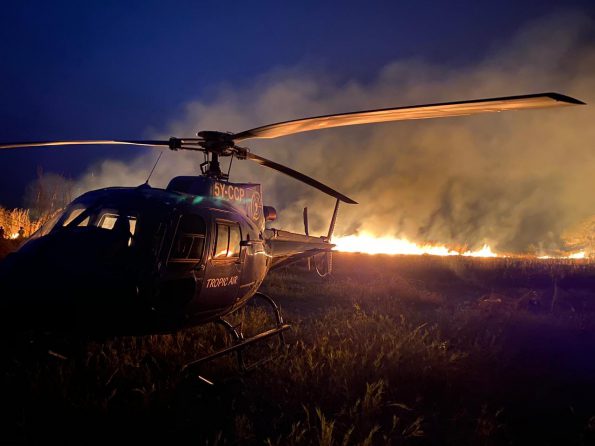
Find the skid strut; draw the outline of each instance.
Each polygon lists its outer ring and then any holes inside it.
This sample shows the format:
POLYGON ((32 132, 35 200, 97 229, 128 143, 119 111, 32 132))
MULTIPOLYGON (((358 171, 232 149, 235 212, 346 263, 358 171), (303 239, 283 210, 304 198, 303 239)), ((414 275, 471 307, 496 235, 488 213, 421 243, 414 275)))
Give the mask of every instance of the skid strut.
POLYGON ((256 343, 277 335, 281 341, 281 345, 285 345, 285 341, 283 333, 292 326, 284 323, 279 306, 271 297, 258 291, 253 297, 262 299, 272 307, 275 317, 276 323, 276 327, 257 334, 246 339, 240 327, 239 331, 238 326, 234 326, 230 322, 223 318, 219 318, 216 322, 224 327, 231 335, 235 343, 230 346, 209 355, 188 363, 182 367, 182 371, 186 371, 194 369, 207 362, 225 355, 235 352, 239 368, 243 372, 251 369, 257 366, 263 362, 262 360, 248 366, 246 365, 242 354, 245 347, 256 343))

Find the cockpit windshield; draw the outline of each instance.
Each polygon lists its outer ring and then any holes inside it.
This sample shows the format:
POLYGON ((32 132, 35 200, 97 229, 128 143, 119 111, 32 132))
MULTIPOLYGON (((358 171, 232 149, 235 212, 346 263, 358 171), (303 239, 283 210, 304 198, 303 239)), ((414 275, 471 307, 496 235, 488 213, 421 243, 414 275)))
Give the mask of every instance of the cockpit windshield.
POLYGON ((129 240, 128 244, 131 245, 137 228, 137 222, 138 218, 137 213, 133 211, 100 206, 91 206, 87 207, 82 204, 74 204, 64 212, 55 227, 67 229, 78 227, 94 227, 122 233, 129 236, 129 240))
MULTIPOLYGON (((65 217, 62 221, 61 226, 64 227, 69 225, 73 220, 79 216, 84 212, 86 208, 82 206, 76 206, 71 209, 66 211, 65 217)), ((77 226, 85 226, 88 224, 89 218, 85 218, 84 222, 78 224, 77 226)))
POLYGON ((58 213, 45 222, 42 226, 29 237, 29 240, 35 239, 46 235, 54 228, 56 224, 63 215, 60 211, 58 213))

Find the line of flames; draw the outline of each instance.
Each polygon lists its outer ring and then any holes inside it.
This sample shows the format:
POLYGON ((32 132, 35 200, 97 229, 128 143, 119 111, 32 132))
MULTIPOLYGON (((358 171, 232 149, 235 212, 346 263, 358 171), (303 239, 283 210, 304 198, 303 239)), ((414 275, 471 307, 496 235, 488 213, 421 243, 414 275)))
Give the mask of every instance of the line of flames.
MULTIPOLYGON (((418 244, 403 238, 385 237, 378 237, 367 234, 355 235, 336 237, 332 239, 336 251, 375 254, 408 255, 460 256, 471 257, 491 258, 498 257, 502 258, 511 256, 502 254, 495 253, 488 244, 484 244, 481 249, 475 250, 460 251, 454 250, 443 245, 425 244, 418 244)), ((587 254, 583 251, 579 251, 563 256, 537 256, 538 259, 554 259, 558 258, 573 259, 585 259, 587 254)), ((10 235, 10 239, 17 239, 19 236, 18 232, 10 235)))
MULTIPOLYGON (((490 258, 497 257, 511 257, 508 255, 495 253, 488 244, 484 244, 481 249, 476 250, 458 251, 443 245, 425 244, 418 244, 403 238, 385 237, 378 237, 366 233, 355 235, 334 237, 332 243, 336 245, 335 250, 343 252, 354 252, 372 254, 430 255, 441 256, 458 256, 490 258)), ((559 258, 576 259, 583 259, 587 257, 584 251, 580 251, 563 256, 538 256, 539 259, 559 258)))

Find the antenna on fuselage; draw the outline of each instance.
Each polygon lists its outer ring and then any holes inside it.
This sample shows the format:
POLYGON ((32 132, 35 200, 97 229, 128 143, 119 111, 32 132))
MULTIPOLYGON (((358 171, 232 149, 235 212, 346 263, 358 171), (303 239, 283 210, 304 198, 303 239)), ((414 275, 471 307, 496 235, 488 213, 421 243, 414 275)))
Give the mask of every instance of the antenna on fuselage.
POLYGON ((162 150, 159 154, 157 159, 146 180, 144 184, 149 185, 149 181, 156 167, 160 160, 163 153, 162 150))

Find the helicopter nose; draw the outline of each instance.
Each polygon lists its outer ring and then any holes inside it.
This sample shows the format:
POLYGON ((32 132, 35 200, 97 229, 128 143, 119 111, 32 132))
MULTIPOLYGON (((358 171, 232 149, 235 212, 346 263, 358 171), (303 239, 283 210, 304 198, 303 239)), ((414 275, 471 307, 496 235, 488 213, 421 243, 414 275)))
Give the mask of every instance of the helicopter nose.
POLYGON ((3 322, 8 326, 42 325, 66 327, 75 322, 81 324, 83 317, 103 317, 100 313, 112 313, 124 310, 126 302, 131 302, 136 296, 136 288, 126 255, 117 250, 128 246, 114 246, 114 241, 96 233, 92 237, 85 233, 77 234, 50 236, 30 241, 17 252, 10 255, 0 265, 0 305, 3 322))

